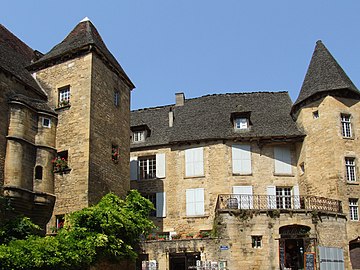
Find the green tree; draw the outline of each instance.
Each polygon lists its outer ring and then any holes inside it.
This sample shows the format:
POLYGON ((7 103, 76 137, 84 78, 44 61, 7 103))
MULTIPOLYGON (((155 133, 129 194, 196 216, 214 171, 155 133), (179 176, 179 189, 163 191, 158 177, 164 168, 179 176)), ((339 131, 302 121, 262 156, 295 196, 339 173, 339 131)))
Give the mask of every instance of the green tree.
POLYGON ((122 260, 127 259, 134 260, 136 257, 135 249, 140 241, 140 235, 147 234, 154 228, 154 224, 148 219, 149 214, 154 208, 151 202, 143 197, 136 191, 131 190, 125 200, 123 200, 111 193, 103 197, 98 204, 73 213, 68 215, 63 229, 60 230, 56 236, 50 236, 42 237, 31 235, 23 240, 11 240, 6 244, 0 245, 0 269, 45 269, 83 269, 105 258, 108 260, 122 260))

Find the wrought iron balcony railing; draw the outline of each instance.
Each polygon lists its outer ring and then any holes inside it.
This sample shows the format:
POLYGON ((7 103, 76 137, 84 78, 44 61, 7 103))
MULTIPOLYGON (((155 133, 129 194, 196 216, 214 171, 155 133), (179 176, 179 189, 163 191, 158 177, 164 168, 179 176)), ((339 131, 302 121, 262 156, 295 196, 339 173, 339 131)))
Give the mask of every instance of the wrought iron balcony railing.
POLYGON ((318 211, 338 213, 342 213, 342 208, 341 201, 322 197, 312 196, 287 196, 265 195, 251 195, 229 194, 220 194, 218 197, 216 210, 244 209, 265 210, 279 209, 280 210, 301 210, 318 211))

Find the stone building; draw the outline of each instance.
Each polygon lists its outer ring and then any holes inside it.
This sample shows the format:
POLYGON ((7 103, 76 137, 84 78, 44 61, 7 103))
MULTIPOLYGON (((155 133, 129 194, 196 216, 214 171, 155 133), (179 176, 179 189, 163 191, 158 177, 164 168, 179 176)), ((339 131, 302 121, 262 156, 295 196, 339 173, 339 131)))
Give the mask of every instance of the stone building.
POLYGON ((106 46, 93 24, 86 17, 65 38, 45 55, 33 50, 7 30, 4 26, 0 25, 0 118, 0 184, 5 195, 11 198, 17 214, 24 213, 43 226, 48 223, 46 232, 51 233, 53 227, 61 226, 66 213, 72 212, 97 202, 102 196, 111 191, 123 197, 129 189, 129 149, 130 93, 134 86, 122 68, 106 46))
POLYGON ((130 165, 131 187, 137 189, 154 203, 156 210, 152 214, 157 230, 142 242, 140 260, 145 264, 156 264, 159 269, 197 269, 210 269, 211 264, 215 269, 304 269, 304 264, 312 264, 321 269, 360 269, 360 232, 358 206, 360 191, 358 176, 358 166, 360 123, 360 93, 320 40, 317 44, 298 98, 293 105, 287 92, 265 92, 210 95, 186 100, 184 93, 176 93, 176 103, 172 105, 137 110, 131 112, 131 150, 130 165))

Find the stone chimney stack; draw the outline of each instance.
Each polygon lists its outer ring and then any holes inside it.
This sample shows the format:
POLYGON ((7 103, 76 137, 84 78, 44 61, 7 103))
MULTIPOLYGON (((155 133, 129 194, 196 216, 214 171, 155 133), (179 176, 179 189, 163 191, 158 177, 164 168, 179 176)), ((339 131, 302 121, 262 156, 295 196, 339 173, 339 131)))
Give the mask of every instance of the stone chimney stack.
POLYGON ((176 101, 175 107, 176 106, 183 106, 185 101, 185 96, 183 92, 179 92, 181 93, 175 93, 176 101))

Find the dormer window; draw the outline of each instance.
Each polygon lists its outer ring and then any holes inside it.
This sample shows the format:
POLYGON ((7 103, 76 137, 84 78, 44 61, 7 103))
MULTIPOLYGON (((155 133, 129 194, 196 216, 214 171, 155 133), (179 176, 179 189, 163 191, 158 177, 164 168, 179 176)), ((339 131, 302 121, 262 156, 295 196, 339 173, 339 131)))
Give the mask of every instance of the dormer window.
POLYGON ((134 131, 133 134, 133 142, 141 142, 145 140, 145 131, 134 131))
POLYGON ((135 126, 131 127, 132 134, 131 141, 134 143, 143 142, 147 139, 146 138, 150 136, 150 130, 147 125, 142 125, 138 126, 135 126))
POLYGON ((234 125, 235 125, 235 129, 247 129, 249 127, 248 120, 247 118, 235 118, 234 125))
POLYGON ((251 125, 250 116, 251 112, 235 112, 231 114, 231 120, 235 131, 249 130, 249 129, 251 125))

